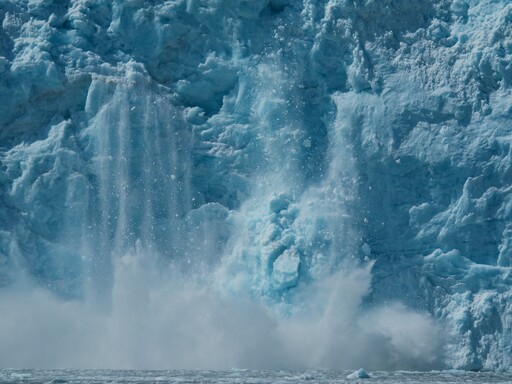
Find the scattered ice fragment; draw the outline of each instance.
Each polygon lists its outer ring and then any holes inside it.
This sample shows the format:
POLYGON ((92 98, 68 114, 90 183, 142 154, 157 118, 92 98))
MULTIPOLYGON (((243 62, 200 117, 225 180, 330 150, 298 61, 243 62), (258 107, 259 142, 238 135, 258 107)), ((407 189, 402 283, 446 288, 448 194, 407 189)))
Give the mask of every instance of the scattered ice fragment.
POLYGON ((347 376, 347 379, 359 379, 370 378, 370 377, 366 371, 364 369, 360 368, 360 369, 347 376))
POLYGON ((304 144, 302 145, 306 148, 310 148, 312 144, 310 139, 305 139, 302 144, 304 144))
POLYGON ((302 373, 304 374, 299 375, 299 379, 302 380, 313 380, 314 378, 315 377, 311 374, 307 373, 302 373))

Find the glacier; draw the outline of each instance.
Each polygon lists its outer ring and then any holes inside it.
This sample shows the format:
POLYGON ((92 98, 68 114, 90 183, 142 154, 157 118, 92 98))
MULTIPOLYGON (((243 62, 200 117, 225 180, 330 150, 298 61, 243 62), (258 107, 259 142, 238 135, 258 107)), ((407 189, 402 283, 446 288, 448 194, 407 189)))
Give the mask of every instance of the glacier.
POLYGON ((502 0, 6 0, 0 0, 0 367, 85 367, 327 367, 331 368, 509 370, 512 364, 512 164, 512 5, 502 0))

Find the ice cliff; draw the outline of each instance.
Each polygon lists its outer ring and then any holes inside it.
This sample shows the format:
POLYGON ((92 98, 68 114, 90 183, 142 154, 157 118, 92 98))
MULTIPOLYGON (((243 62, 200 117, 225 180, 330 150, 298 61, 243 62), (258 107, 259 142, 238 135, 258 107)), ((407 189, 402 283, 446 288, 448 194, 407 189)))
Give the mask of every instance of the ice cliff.
POLYGON ((297 293, 345 267, 372 264, 371 289, 360 305, 368 307, 399 301, 410 309, 429 312, 447 331, 444 361, 446 368, 508 370, 512 364, 512 156, 512 6, 505 0, 0 0, 0 283, 4 291, 28 278, 64 300, 80 300, 86 296, 101 297, 112 289, 115 259, 135 247, 146 249, 181 268, 207 271, 222 291, 257 297, 293 316, 297 293))

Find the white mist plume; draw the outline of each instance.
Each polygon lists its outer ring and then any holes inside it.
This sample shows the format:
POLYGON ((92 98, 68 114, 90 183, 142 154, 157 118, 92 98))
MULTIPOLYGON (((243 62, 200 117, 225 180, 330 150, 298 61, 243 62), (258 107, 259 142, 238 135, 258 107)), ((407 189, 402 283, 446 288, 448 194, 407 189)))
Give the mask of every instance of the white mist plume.
POLYGON ((363 366, 373 369, 427 369, 439 367, 441 346, 440 329, 427 315, 410 311, 398 304, 367 310, 362 309, 361 302, 370 287, 370 268, 357 268, 350 272, 339 272, 298 298, 302 301, 300 311, 293 316, 283 316, 260 303, 241 298, 227 297, 216 291, 213 284, 197 275, 172 272, 171 267, 163 267, 139 250, 127 254, 116 261, 111 307, 108 311, 81 301, 63 301, 42 290, 31 287, 13 292, 1 291, 0 303, 0 363, 3 367, 114 368, 204 368, 227 369, 234 367, 268 369, 322 367, 336 369, 345 369, 363 366))

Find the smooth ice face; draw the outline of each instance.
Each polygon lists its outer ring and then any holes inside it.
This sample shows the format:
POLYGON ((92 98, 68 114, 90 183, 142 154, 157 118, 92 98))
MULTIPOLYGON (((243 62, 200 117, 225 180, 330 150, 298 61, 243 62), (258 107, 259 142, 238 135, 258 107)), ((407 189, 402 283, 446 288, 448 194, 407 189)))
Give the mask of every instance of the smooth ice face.
MULTIPOLYGON (((355 329, 360 338, 339 337, 338 342, 352 342, 361 357, 385 339, 383 350, 392 360, 372 360, 388 368, 425 368, 439 365, 439 340, 424 336, 438 328, 422 313, 427 312, 445 329, 444 366, 467 369, 509 369, 511 362, 510 272, 512 255, 511 130, 512 7, 505 0, 333 1, 248 0, 106 1, 0 0, 0 283, 5 294, 28 284, 38 296, 40 287, 58 297, 47 299, 57 314, 70 301, 78 314, 92 306, 106 325, 127 314, 130 300, 118 292, 131 286, 124 270, 133 264, 150 286, 146 295, 164 306, 163 294, 181 295, 161 280, 176 272, 229 301, 246 300, 258 302, 278 317, 256 311, 265 324, 286 324, 257 329, 253 340, 272 333, 262 345, 289 347, 301 332, 328 338, 313 327, 313 319, 330 323, 332 330, 355 329), (348 269, 357 275, 361 268, 369 274, 348 289, 348 296, 332 307, 331 278, 348 269), (144 274, 145 262, 125 265, 133 254, 155 261, 154 273, 144 274), (309 320, 302 318, 307 311, 316 314, 309 320), (366 315, 375 320, 372 326, 364 321, 366 315)), ((330 354, 339 348, 324 339, 309 362, 298 356, 274 360, 298 366, 340 364, 330 354)), ((221 338, 209 346, 235 352, 244 346, 221 338)), ((194 360, 219 367, 227 362, 201 360, 201 351, 183 357, 183 366, 194 360)), ((166 312, 148 311, 163 323, 186 326, 166 312)), ((211 324, 221 334, 240 332, 234 324, 224 327, 211 324)), ((128 354, 124 364, 137 361, 137 356, 128 354)), ((350 369, 368 365, 356 359, 350 369)), ((296 345, 309 349, 308 338, 296 345)), ((5 295, 2 305, 15 305, 5 295)), ((110 324, 94 335, 100 339, 110 324)), ((193 323, 187 330, 204 329, 193 323)))

